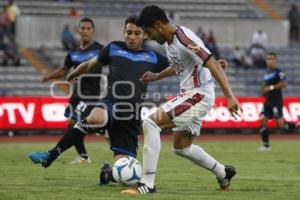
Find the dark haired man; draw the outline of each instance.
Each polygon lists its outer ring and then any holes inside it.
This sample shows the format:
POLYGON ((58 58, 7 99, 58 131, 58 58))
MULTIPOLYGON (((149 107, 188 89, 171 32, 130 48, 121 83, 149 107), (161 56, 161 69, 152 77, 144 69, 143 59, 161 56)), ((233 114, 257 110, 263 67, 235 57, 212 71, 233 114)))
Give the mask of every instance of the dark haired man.
MULTIPOLYGON (((49 74, 44 75, 42 79, 43 83, 47 81, 64 77, 68 73, 70 69, 74 67, 75 69, 82 63, 98 55, 103 46, 97 42, 93 41, 94 33, 94 23, 92 19, 88 18, 84 18, 79 21, 78 31, 80 35, 80 45, 78 49, 72 50, 69 52, 65 58, 64 65, 53 72, 49 74)), ((97 101, 94 97, 99 96, 100 86, 100 78, 92 75, 101 73, 101 68, 96 71, 91 72, 91 76, 88 75, 81 80, 81 84, 79 85, 76 84, 73 89, 71 97, 69 100, 69 104, 65 111, 65 115, 68 119, 68 127, 70 128, 74 126, 77 121, 84 117, 88 116, 92 108, 89 103, 97 101)), ((79 156, 74 159, 70 164, 84 164, 91 163, 91 160, 88 155, 84 143, 84 134, 75 144, 74 146, 77 151, 79 156)))
POLYGON ((263 95, 265 96, 265 100, 263 109, 262 113, 263 117, 261 120, 261 125, 260 132, 263 144, 259 149, 261 151, 270 151, 271 149, 269 138, 269 130, 267 126, 267 121, 273 118, 275 118, 278 128, 285 129, 285 123, 283 117, 283 104, 282 89, 286 88, 288 84, 286 80, 285 73, 280 70, 282 69, 277 68, 277 54, 272 52, 268 52, 265 59, 268 67, 264 75, 263 90, 263 95))
POLYGON ((236 174, 235 168, 231 166, 225 166, 218 162, 198 145, 193 144, 194 137, 199 135, 201 127, 202 121, 213 105, 215 96, 214 93, 214 84, 211 73, 220 85, 223 92, 228 101, 228 106, 229 110, 234 117, 239 114, 239 104, 231 89, 230 85, 220 63, 215 60, 208 49, 204 46, 203 41, 187 28, 182 26, 175 26, 170 23, 164 11, 157 6, 153 5, 144 8, 140 14, 139 19, 139 24, 147 35, 148 39, 152 39, 160 44, 165 44, 168 58, 171 66, 159 73, 146 72, 141 79, 146 82, 158 80, 168 76, 177 74, 179 77, 181 94, 174 99, 169 101, 164 104, 153 114, 148 118, 143 121, 144 142, 143 163, 143 176, 141 181, 136 188, 125 190, 121 193, 140 194, 156 193, 156 190, 154 182, 161 144, 160 137, 160 133, 162 129, 167 127, 173 129, 173 152, 179 156, 189 159, 195 164, 211 171, 215 174, 222 190, 228 190, 231 178, 236 174))
MULTIPOLYGON (((103 48, 97 57, 83 63, 70 74, 67 79, 72 82, 76 82, 76 78, 80 75, 95 69, 99 65, 109 65, 109 71, 107 91, 107 95, 94 107, 89 115, 74 126, 58 143, 54 148, 46 152, 33 152, 29 154, 30 159, 37 164, 42 164, 43 167, 47 167, 63 152, 75 144, 75 142, 88 133, 92 133, 99 130, 108 129, 110 141, 110 148, 114 154, 115 160, 125 156, 129 156, 136 157, 138 144, 138 136, 141 124, 140 113, 144 100, 144 96, 147 91, 147 84, 139 80, 143 73, 147 71, 159 72, 169 66, 168 59, 151 50, 144 50, 141 48, 145 36, 143 31, 137 24, 138 20, 137 16, 131 16, 125 20, 124 42, 118 41, 113 41, 103 48)), ((107 165, 103 165, 100 176, 100 184, 106 184, 112 180, 111 168, 107 165)))

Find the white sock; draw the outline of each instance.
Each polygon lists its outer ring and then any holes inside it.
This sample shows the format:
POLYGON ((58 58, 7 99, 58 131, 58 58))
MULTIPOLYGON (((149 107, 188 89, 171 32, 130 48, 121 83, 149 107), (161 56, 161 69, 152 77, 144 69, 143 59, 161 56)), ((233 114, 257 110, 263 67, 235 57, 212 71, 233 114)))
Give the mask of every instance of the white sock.
POLYGON ((178 155, 186 158, 190 160, 199 166, 200 166, 213 172, 219 179, 222 179, 226 177, 225 169, 224 165, 221 164, 217 161, 211 156, 206 152, 199 146, 193 144, 190 146, 180 150, 178 149, 173 149, 174 152, 178 155))
POLYGON ((148 118, 143 121, 144 142, 143 155, 143 176, 141 182, 145 184, 149 187, 152 188, 154 187, 155 175, 157 167, 158 161, 161 145, 160 135, 161 129, 154 121, 148 118))

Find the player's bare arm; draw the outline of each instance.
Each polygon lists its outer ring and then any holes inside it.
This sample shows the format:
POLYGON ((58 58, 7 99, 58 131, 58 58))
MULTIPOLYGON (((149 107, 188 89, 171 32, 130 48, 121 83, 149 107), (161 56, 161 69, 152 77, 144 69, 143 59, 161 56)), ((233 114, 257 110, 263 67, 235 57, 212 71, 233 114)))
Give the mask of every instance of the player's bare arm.
POLYGON ((50 73, 43 76, 41 82, 44 83, 50 80, 55 79, 61 78, 65 76, 67 74, 68 70, 68 69, 63 66, 61 67, 60 67, 54 71, 50 73))
POLYGON ((216 80, 219 84, 225 96, 228 100, 228 108, 231 114, 235 119, 237 115, 238 117, 239 115, 238 111, 242 109, 239 106, 238 100, 236 98, 233 93, 229 83, 223 69, 219 63, 212 57, 210 57, 206 64, 206 65, 210 70, 212 74, 216 80))
POLYGON ((265 86, 265 84, 263 88, 263 93, 265 94, 270 91, 277 89, 282 89, 287 87, 288 85, 289 84, 285 81, 280 81, 280 82, 274 85, 265 86))
POLYGON ((164 78, 170 76, 176 75, 176 71, 175 69, 171 67, 167 67, 167 68, 163 70, 159 73, 155 73, 148 71, 144 73, 140 79, 141 81, 146 82, 151 82, 159 80, 164 78))
POLYGON ((223 59, 219 59, 218 62, 221 66, 224 71, 228 66, 229 65, 227 60, 223 59))
POLYGON ((94 70, 98 67, 99 67, 103 66, 99 64, 96 57, 95 57, 91 59, 82 63, 73 71, 67 76, 67 81, 72 82, 76 81, 75 79, 82 74, 90 72, 94 70))

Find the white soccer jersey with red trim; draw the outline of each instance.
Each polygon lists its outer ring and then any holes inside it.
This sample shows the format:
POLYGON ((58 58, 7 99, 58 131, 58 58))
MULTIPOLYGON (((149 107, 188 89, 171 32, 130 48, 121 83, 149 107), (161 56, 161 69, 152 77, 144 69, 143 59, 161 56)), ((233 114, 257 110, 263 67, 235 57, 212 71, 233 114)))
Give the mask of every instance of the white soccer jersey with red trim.
POLYGON ((210 51, 206 48, 202 40, 192 31, 180 25, 174 35, 172 43, 166 45, 167 56, 172 67, 175 67, 180 80, 180 88, 184 90, 188 90, 193 88, 210 86, 215 83, 213 83, 211 74, 208 68, 204 67, 203 66, 211 55, 210 51))

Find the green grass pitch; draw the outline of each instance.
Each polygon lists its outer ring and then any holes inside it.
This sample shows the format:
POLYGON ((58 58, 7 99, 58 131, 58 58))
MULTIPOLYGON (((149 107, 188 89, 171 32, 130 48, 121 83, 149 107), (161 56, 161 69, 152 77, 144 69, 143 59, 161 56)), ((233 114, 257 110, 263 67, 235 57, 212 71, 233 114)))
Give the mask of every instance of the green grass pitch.
MULTIPOLYGON (((88 151, 92 158, 93 163, 89 165, 71 165, 67 164, 76 156, 74 149, 67 151, 49 168, 45 169, 38 165, 34 165, 27 157, 28 151, 42 151, 51 148, 54 143, 0 143, 0 200, 82 200, 86 199, 95 200, 157 199, 174 200, 180 199, 225 200, 300 200, 300 146, 299 141, 273 141, 272 152, 258 152, 257 149, 259 145, 258 141, 240 142, 196 142, 222 163, 235 165, 239 174, 232 181, 230 192, 220 192, 215 178, 212 173, 196 166, 189 161, 179 157, 171 152, 171 143, 163 142, 157 175, 157 184, 158 193, 153 195, 135 196, 120 194, 120 191, 125 188, 116 184, 101 186, 96 185, 98 177, 100 163, 106 162, 113 163, 112 154, 108 149, 108 145, 104 142, 87 143, 88 151)), ((141 150, 137 159, 141 160, 141 150)))

